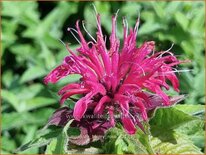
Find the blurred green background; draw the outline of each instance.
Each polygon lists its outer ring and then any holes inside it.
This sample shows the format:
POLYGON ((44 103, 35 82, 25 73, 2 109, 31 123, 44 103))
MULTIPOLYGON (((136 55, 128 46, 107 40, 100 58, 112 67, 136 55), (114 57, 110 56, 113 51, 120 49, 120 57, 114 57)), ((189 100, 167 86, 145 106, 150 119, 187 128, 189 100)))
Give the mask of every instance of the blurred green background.
MULTIPOLYGON (((46 123, 52 112, 59 107, 58 100, 57 91, 60 86, 67 82, 76 80, 78 76, 72 76, 62 81, 55 86, 45 86, 43 83, 43 77, 52 69, 59 64, 68 53, 63 45, 59 40, 71 43, 70 47, 74 49, 78 46, 72 35, 67 32, 67 27, 74 27, 76 20, 85 20, 87 28, 94 37, 96 30, 94 10, 90 2, 26 2, 9 2, 3 1, 2 3, 2 47, 1 51, 2 87, 1 93, 2 101, 1 109, 2 115, 1 129, 2 153, 11 153, 19 146, 33 139, 37 133, 46 123)), ((173 42, 174 45, 172 49, 179 59, 190 59, 191 63, 181 65, 178 69, 182 70, 187 69, 192 70, 189 72, 179 73, 181 88, 181 94, 188 94, 187 98, 179 104, 204 104, 205 88, 204 49, 205 31, 204 27, 205 21, 204 2, 180 2, 176 1, 170 2, 100 2, 96 1, 94 3, 98 11, 102 16, 102 20, 103 30, 105 34, 109 34, 111 30, 111 15, 115 13, 119 8, 118 27, 118 36, 122 39, 122 17, 126 16, 130 26, 133 26, 139 13, 141 14, 141 22, 139 30, 137 46, 144 41, 154 40, 156 43, 156 49, 166 50, 170 48, 173 42)), ((44 153, 44 148, 34 148, 27 151, 18 153, 44 153)), ((171 91, 167 93, 174 94, 176 92, 171 91)), ((204 136, 200 135, 200 139, 203 140, 204 136)))

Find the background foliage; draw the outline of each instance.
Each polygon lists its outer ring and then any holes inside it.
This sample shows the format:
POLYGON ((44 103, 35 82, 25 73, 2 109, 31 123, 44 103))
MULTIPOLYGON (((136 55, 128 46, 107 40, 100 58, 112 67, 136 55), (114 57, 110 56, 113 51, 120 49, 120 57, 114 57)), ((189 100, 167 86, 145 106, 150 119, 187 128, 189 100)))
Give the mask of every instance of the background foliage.
MULTIPOLYGON (((95 18, 93 14, 93 9, 90 2, 10 2, 2 2, 2 51, 1 55, 2 81, 2 88, 1 92, 2 102, 1 108, 2 116, 1 134, 2 138, 2 153, 12 153, 19 146, 35 138, 39 130, 44 126, 54 110, 59 107, 58 100, 56 93, 58 88, 66 82, 76 80, 78 76, 72 76, 62 81, 56 86, 45 86, 42 82, 43 77, 62 60, 67 53, 65 48, 59 39, 70 43, 72 48, 77 47, 77 43, 67 31, 67 27, 73 27, 77 19, 86 20, 86 25, 91 34, 95 35, 96 30, 95 23, 95 18)), ((181 59, 190 59, 191 63, 180 66, 180 70, 190 70, 189 72, 179 73, 181 88, 181 94, 188 94, 187 98, 181 102, 177 109, 186 113, 204 118, 204 101, 205 90, 204 82, 205 77, 204 42, 205 38, 204 27, 205 21, 204 2, 98 2, 94 2, 97 9, 102 15, 103 30, 108 35, 112 27, 110 17, 119 9, 118 35, 122 38, 122 32, 121 17, 126 16, 130 26, 134 25, 139 11, 141 15, 141 23, 139 31, 137 44, 140 45, 143 41, 154 40, 156 43, 156 49, 168 50, 174 42, 172 50, 181 59)), ((179 131, 178 133, 186 134, 193 144, 198 147, 204 150, 204 137, 203 124, 197 124, 192 129, 189 117, 184 116, 187 122, 184 126, 179 128, 173 127, 174 124, 168 123, 166 131, 170 132, 179 131)), ((122 146, 123 142, 116 141, 118 145, 110 149, 116 153, 125 153, 122 146)), ((23 152, 17 153, 44 153, 45 147, 39 148, 33 148, 23 152)), ((156 122, 162 115, 160 110, 156 116, 158 119, 152 121, 151 124, 156 125, 161 122, 156 122)), ((153 135, 167 137, 168 135, 153 133, 153 135)), ((159 139, 154 138, 153 143, 157 144, 159 139)), ((168 149, 173 146, 163 143, 163 147, 167 145, 168 149)), ((177 140, 181 135, 175 134, 177 140)), ((167 93, 175 94, 175 92, 171 91, 167 93)), ((171 115, 175 112, 170 110, 171 115)), ((184 140, 179 143, 184 143, 184 140)), ((114 138, 113 140, 119 140, 114 138)))

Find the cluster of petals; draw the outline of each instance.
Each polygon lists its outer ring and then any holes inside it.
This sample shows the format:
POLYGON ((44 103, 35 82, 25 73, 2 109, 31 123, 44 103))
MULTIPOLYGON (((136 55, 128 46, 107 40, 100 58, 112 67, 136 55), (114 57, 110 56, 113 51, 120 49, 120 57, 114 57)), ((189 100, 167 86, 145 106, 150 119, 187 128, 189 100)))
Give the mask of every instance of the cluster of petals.
POLYGON ((175 91, 179 92, 179 82, 174 72, 174 67, 181 62, 169 51, 155 51, 155 42, 151 41, 145 42, 139 47, 136 46, 136 41, 139 23, 139 17, 137 20, 134 28, 128 29, 128 25, 125 19, 123 17, 123 40, 121 45, 116 33, 117 20, 117 16, 112 16, 112 31, 109 37, 109 43, 106 44, 106 36, 104 36, 102 32, 100 15, 98 13, 96 17, 97 25, 96 40, 87 32, 92 39, 91 41, 86 41, 80 29, 79 21, 76 22, 76 29, 69 28, 68 30, 78 34, 80 45, 80 47, 73 51, 66 45, 67 50, 70 54, 64 58, 63 62, 46 76, 44 80, 45 83, 55 83, 67 76, 73 74, 77 74, 81 75, 81 79, 77 82, 66 85, 58 92, 61 97, 60 102, 62 104, 73 95, 80 94, 83 96, 76 102, 73 112, 74 119, 79 122, 88 110, 92 110, 94 115, 100 115, 107 114, 111 126, 114 126, 117 121, 116 116, 120 115, 119 119, 127 133, 132 134, 136 133, 136 126, 143 128, 141 122, 148 120, 147 112, 159 106, 170 106, 173 102, 170 97, 163 91, 163 87, 168 90, 170 87, 168 83, 169 80, 175 91), (109 48, 105 45, 109 44, 109 48))

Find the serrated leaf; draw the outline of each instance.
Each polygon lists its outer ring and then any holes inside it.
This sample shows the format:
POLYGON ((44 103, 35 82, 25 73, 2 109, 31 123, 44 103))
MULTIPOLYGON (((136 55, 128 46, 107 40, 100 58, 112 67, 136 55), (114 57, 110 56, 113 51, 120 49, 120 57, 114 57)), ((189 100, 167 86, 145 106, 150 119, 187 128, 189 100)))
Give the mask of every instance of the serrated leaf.
POLYGON ((62 131, 56 138, 52 139, 50 143, 47 147, 45 154, 65 154, 67 150, 67 146, 68 138, 67 132, 70 127, 71 124, 73 120, 70 120, 65 126, 62 131))
POLYGON ((163 141, 167 142, 176 143, 176 140, 173 134, 174 134, 174 129, 176 129, 182 125, 194 120, 196 120, 199 118, 191 116, 183 112, 172 107, 170 108, 166 108, 158 109, 155 114, 155 115, 150 121, 151 128, 151 132, 154 137, 157 137, 163 141))
POLYGON ((205 111, 205 106, 203 105, 176 105, 174 108, 184 112, 185 113, 192 115, 196 115, 202 113, 206 112, 205 111))
POLYGON ((66 144, 66 142, 62 134, 61 134, 59 135, 58 136, 58 137, 51 140, 51 141, 47 147, 45 153, 46 154, 65 154, 64 148, 66 144))
POLYGON ((117 128, 113 128, 109 130, 108 130, 105 136, 103 147, 104 153, 113 154, 146 154, 148 153, 146 149, 142 143, 137 139, 135 135, 129 135, 124 132, 125 131, 117 128))
MULTIPOLYGON (((23 140, 22 144, 24 144, 28 142, 32 139, 36 137, 37 131, 37 126, 35 125, 25 125, 27 126, 23 126, 23 131, 24 131, 26 135, 23 139, 23 140)), ((37 154, 38 152, 38 148, 30 148, 30 149, 23 151, 19 152, 19 154, 37 154)))
POLYGON ((204 125, 204 121, 199 119, 200 120, 195 120, 183 125, 174 131, 178 131, 177 132, 182 134, 187 135, 188 139, 190 139, 193 143, 195 145, 200 148, 203 148, 205 145, 205 136, 204 125))
POLYGON ((51 143, 52 139, 53 139, 57 137, 59 136, 57 135, 60 135, 62 131, 62 129, 54 129, 56 130, 51 130, 48 132, 44 134, 39 136, 33 140, 25 144, 18 148, 15 152, 21 152, 31 148, 34 148, 43 146, 49 144, 50 141, 51 143))
POLYGON ((174 133, 174 136, 177 142, 176 144, 168 143, 170 142, 162 142, 160 139, 156 138, 151 138, 151 144, 156 153, 161 154, 203 154, 200 150, 199 148, 192 144, 192 142, 184 135, 176 133, 174 133))

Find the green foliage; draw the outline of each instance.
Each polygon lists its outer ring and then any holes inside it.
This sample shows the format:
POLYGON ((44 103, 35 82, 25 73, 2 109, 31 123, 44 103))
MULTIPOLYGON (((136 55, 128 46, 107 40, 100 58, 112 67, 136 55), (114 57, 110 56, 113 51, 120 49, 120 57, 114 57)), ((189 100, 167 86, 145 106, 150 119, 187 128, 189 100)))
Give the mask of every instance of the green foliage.
POLYGON ((122 129, 116 128, 110 129, 105 136, 103 147, 104 149, 104 153, 115 154, 153 154, 157 153, 162 154, 203 154, 198 147, 203 147, 204 143, 204 131, 203 129, 204 125, 204 121, 199 118, 178 110, 174 108, 165 108, 163 109, 158 109, 155 115, 148 124, 145 124, 146 132, 147 133, 143 133, 140 129, 135 135, 129 135, 125 133, 122 129))
POLYGON ((153 117, 150 121, 151 127, 151 132, 154 137, 157 137, 163 141, 170 141, 174 143, 176 143, 175 139, 173 136, 174 130, 179 127, 191 121, 194 121, 196 118, 186 114, 185 113, 180 111, 173 108, 166 108, 162 109, 158 109, 156 113, 155 114, 154 119, 153 117))
POLYGON ((160 154, 203 154, 198 147, 197 147, 190 141, 189 140, 185 135, 181 135, 181 134, 174 133, 174 136, 177 142, 175 144, 167 142, 162 142, 160 139, 156 138, 153 137, 151 140, 151 144, 153 147, 154 151, 160 154))
POLYGON ((48 144, 53 140, 56 139, 56 138, 61 136, 62 129, 53 129, 49 130, 43 131, 43 133, 41 133, 33 140, 25 144, 18 148, 15 152, 19 152, 18 153, 26 150, 32 148, 44 146, 48 144))
MULTIPOLYGON (((73 75, 61 81, 55 86, 45 86, 43 83, 43 78, 49 71, 60 63, 67 52, 64 46, 59 40, 60 38, 65 42, 71 42, 70 48, 74 49, 78 46, 76 41, 66 31, 67 27, 73 27, 77 19, 85 19, 87 29, 95 37, 96 30, 95 19, 92 6, 90 2, 38 2, 34 1, 22 2, 16 2, 2 1, 2 34, 1 38, 2 46, 1 56, 2 72, 2 88, 1 92, 2 102, 1 108, 2 116, 1 132, 2 140, 1 154, 12 154, 16 149, 16 153, 30 154, 45 153, 45 148, 43 145, 49 144, 46 150, 47 154, 57 153, 55 148, 64 140, 63 131, 60 129, 49 129, 42 133, 38 132, 46 123, 52 112, 59 107, 58 102, 57 90, 66 83, 78 80, 79 76, 73 75), (17 150, 22 144, 27 144, 17 150)), ((121 16, 126 16, 130 26, 134 25, 139 12, 141 19, 138 37, 138 45, 144 41, 155 40, 157 49, 167 50, 174 43, 173 51, 178 55, 180 59, 190 59, 191 63, 181 65, 181 70, 192 70, 189 72, 179 73, 181 92, 189 95, 181 104, 169 109, 160 109, 150 122, 152 136, 147 136, 139 130, 135 136, 127 136, 121 129, 117 128, 110 130, 107 134, 106 138, 112 141, 104 144, 107 153, 143 153, 147 152, 168 153, 201 153, 197 147, 204 151, 204 122, 200 119, 204 119, 204 112, 205 92, 204 83, 205 79, 204 58, 204 29, 205 19, 204 2, 106 2, 94 1, 96 8, 102 15, 102 28, 107 35, 111 30, 111 15, 116 13, 120 8, 117 28, 118 36, 122 38, 122 29, 121 16)), ((103 150, 92 146, 87 148, 81 148, 68 151, 66 153, 99 153, 103 150)), ((78 135, 78 131, 68 127, 69 134, 78 135)), ((72 107, 73 103, 68 100, 69 105, 72 107)))
POLYGON ((143 144, 142 145, 138 138, 134 135, 133 136, 126 134, 124 130, 116 128, 113 128, 109 130, 105 136, 104 142, 105 144, 103 145, 104 153, 109 154, 146 154, 148 153, 146 149, 143 144))
POLYGON ((48 146, 47 147, 45 154, 66 154, 67 148, 67 142, 69 137, 68 134, 68 129, 70 128, 70 124, 71 124, 73 120, 70 120, 63 129, 62 133, 53 139, 52 140, 48 146))

